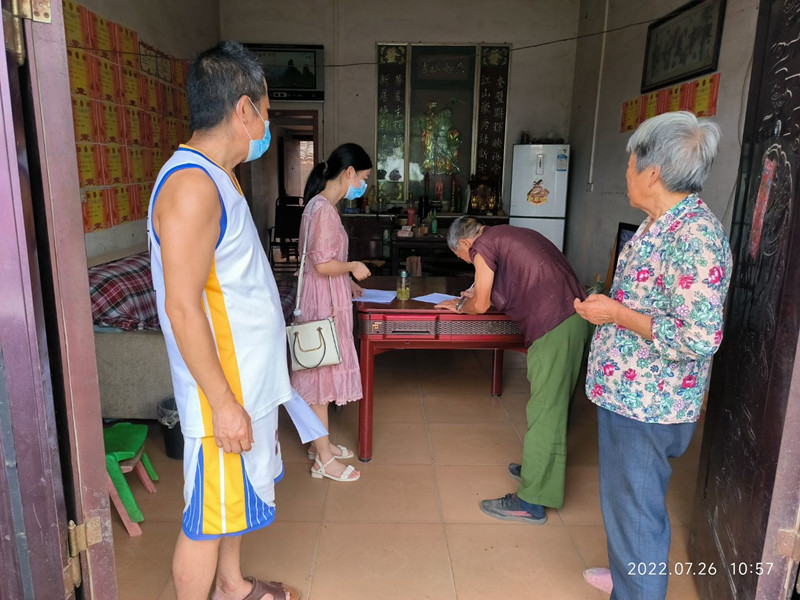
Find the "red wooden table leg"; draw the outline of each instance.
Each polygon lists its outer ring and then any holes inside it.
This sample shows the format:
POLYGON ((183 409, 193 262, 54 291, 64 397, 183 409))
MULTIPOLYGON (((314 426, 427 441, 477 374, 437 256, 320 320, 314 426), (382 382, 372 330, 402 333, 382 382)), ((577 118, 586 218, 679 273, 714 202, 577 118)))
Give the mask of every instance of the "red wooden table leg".
POLYGON ((374 351, 369 340, 362 338, 360 348, 360 365, 362 377, 362 390, 363 396, 360 402, 359 411, 359 425, 358 430, 359 442, 358 457, 361 462, 369 462, 372 457, 373 393, 374 363, 374 351))
POLYGON ((492 394, 494 397, 498 397, 502 395, 503 387, 503 361, 504 349, 493 349, 492 376, 492 394))

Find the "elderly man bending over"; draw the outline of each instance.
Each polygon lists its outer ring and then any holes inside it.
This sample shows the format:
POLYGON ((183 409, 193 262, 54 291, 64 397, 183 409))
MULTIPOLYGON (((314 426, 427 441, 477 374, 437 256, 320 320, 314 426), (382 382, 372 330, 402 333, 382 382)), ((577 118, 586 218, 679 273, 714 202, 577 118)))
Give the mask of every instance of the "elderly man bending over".
POLYGON ((531 389, 527 410, 528 429, 524 439, 522 465, 511 463, 508 468, 511 475, 521 482, 516 493, 510 493, 502 498, 481 501, 481 510, 494 518, 542 524, 547 520, 545 507, 559 508, 563 505, 566 452, 566 429, 568 409, 590 333, 590 326, 576 314, 573 302, 586 297, 566 257, 545 237, 534 231, 507 225, 488 227, 471 217, 458 217, 449 229, 448 244, 457 257, 475 266, 475 284, 458 299, 442 302, 436 307, 469 314, 482 314, 492 305, 509 316, 522 329, 527 347, 527 374, 531 389))

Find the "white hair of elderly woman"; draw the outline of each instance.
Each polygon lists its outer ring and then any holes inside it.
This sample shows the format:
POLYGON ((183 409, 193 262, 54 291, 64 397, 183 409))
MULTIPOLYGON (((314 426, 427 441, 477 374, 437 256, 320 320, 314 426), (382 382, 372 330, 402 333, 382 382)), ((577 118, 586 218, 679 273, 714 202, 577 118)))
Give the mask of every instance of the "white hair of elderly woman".
POLYGON ((637 173, 649 167, 659 167, 661 183, 667 191, 691 193, 701 191, 716 155, 721 134, 718 124, 706 119, 699 119, 692 113, 684 111, 662 114, 644 121, 636 130, 628 142, 626 150, 634 155, 637 173))

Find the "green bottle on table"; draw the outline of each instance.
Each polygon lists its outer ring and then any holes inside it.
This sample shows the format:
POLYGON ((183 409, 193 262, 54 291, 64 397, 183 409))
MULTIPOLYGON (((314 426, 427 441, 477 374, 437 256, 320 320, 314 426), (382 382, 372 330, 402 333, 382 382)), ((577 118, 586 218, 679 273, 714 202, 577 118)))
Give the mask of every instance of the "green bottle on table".
POLYGON ((438 229, 438 225, 436 212, 435 208, 432 212, 432 217, 430 230, 432 235, 433 234, 437 234, 438 229))

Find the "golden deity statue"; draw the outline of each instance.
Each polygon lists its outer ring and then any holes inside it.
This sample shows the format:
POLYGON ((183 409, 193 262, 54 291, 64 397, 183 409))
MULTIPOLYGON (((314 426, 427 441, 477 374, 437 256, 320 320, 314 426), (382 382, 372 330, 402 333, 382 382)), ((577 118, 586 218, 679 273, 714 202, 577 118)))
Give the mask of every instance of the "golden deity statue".
POLYGON ((422 171, 434 174, 447 174, 458 173, 459 169, 457 164, 459 149, 461 142, 460 133, 453 123, 454 118, 453 111, 449 104, 441 110, 437 110, 437 101, 427 102, 425 115, 422 120, 421 138, 423 149, 422 171))

